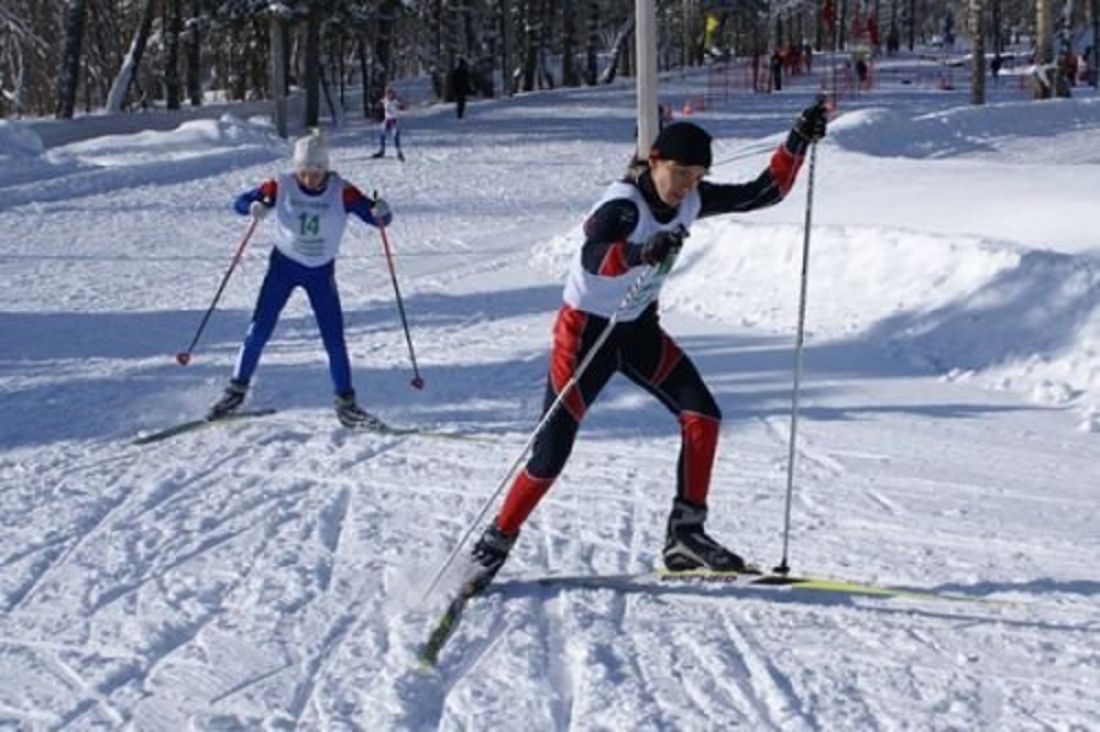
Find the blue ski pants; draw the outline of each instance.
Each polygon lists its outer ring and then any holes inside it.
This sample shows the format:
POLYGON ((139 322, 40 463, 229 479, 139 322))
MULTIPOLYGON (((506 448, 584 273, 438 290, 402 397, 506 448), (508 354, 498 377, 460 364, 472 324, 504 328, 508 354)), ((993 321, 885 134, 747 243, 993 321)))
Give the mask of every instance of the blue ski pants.
POLYGON ((336 395, 353 392, 350 365, 344 334, 343 315, 335 278, 335 261, 316 267, 309 267, 296 262, 273 248, 268 270, 263 281, 248 331, 238 357, 233 379, 247 384, 256 370, 262 351, 273 332, 281 312, 294 289, 299 286, 305 289, 316 319, 328 357, 330 372, 336 395))

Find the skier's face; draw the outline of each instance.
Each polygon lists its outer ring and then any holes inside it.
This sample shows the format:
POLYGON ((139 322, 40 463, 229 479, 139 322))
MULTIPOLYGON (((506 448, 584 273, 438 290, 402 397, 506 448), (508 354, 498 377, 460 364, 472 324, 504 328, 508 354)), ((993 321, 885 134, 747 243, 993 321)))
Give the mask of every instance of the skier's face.
POLYGON ((308 190, 320 190, 324 185, 327 173, 324 169, 303 168, 296 171, 298 181, 302 187, 308 190))
POLYGON ((707 171, 703 166, 695 165, 684 165, 676 161, 655 159, 651 161, 652 178, 658 195, 663 202, 670 206, 677 206, 693 191, 699 186, 707 171))

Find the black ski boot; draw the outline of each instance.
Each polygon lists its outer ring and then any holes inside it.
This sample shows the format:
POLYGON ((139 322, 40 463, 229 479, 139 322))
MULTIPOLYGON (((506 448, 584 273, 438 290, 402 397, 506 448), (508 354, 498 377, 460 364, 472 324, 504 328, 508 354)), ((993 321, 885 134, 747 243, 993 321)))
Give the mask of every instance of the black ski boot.
POLYGON ((703 527, 707 513, 707 506, 694 504, 678 498, 673 501, 673 508, 668 521, 666 544, 663 551, 663 557, 666 568, 671 571, 682 571, 696 569, 708 569, 717 571, 744 572, 752 570, 741 557, 722 546, 706 534, 703 527))
POLYGON ((397 158, 398 158, 400 162, 405 162, 405 158, 402 152, 403 151, 398 150, 397 153, 397 158))
POLYGON ((378 151, 372 155, 371 154, 371 158, 383 158, 385 155, 385 149, 383 148, 378 151))
POLYGON ((357 404, 355 391, 337 395, 335 399, 335 412, 342 425, 350 429, 369 431, 385 431, 386 425, 380 418, 364 410, 357 404))
POLYGON ((509 535, 498 528, 495 519, 478 540, 471 552, 473 571, 463 585, 463 590, 470 596, 482 592, 491 582, 506 560, 518 536, 518 532, 509 535))
POLYGON ((221 399, 212 406, 207 415, 207 419, 216 419, 224 417, 236 411, 244 401, 249 387, 248 383, 235 380, 230 380, 229 384, 226 388, 221 399))

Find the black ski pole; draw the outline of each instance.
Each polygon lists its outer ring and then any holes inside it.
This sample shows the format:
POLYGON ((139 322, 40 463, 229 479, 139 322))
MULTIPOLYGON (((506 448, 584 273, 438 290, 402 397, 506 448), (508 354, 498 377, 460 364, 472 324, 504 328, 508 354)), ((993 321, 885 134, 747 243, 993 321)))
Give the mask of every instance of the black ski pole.
POLYGON ((223 277, 215 295, 188 347, 183 351, 176 354, 176 360, 181 366, 185 366, 190 362, 192 352, 207 324, 226 286, 231 274, 238 264, 256 227, 259 219, 253 217, 249 226, 241 241, 231 262, 223 277))
MULTIPOLYGON (((396 273, 385 225, 381 221, 377 221, 392 283, 395 293, 396 301, 406 340, 414 375, 410 383, 412 387, 418 390, 424 388, 424 381, 421 377, 416 363, 415 354, 402 298, 398 284, 396 273)), ((377 201, 377 193, 374 197, 377 201)))
POLYGON ((817 142, 811 143, 808 170, 808 185, 802 256, 801 281, 793 372, 792 404, 789 439, 788 462, 782 557, 780 564, 773 569, 774 573, 785 576, 789 573, 788 553, 789 545, 791 509, 792 500, 797 422, 799 406, 799 394, 801 374, 808 278, 809 254, 814 178, 817 142))

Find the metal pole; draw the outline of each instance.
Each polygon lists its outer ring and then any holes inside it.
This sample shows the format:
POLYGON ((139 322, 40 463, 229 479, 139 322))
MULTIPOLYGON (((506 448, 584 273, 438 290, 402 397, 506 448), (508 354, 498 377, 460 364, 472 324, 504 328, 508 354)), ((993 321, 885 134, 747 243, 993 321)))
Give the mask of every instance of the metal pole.
POLYGON ((804 329, 807 295, 810 237, 817 142, 811 143, 808 171, 808 185, 802 256, 801 280, 793 374, 792 403, 789 438, 788 462, 782 557, 780 564, 773 569, 776 574, 785 575, 789 573, 788 557, 796 439, 804 334, 804 329))
POLYGON ((657 76, 657 33, 654 0, 635 0, 635 40, 637 52, 636 86, 637 108, 636 112, 638 124, 637 157, 643 160, 648 157, 649 151, 658 131, 657 107, 658 103, 657 76))

